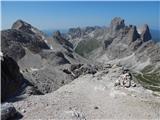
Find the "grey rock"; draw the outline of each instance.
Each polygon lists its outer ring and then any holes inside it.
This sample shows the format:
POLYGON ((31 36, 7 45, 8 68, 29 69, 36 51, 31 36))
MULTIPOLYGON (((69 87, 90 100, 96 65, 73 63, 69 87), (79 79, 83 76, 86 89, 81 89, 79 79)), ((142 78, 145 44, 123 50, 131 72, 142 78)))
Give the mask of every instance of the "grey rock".
POLYGON ((98 67, 93 65, 87 64, 73 64, 72 66, 71 64, 70 71, 72 74, 74 78, 76 78, 80 76, 80 75, 91 74, 95 74, 97 72, 98 68, 98 67))
POLYGON ((83 34, 82 30, 78 27, 79 28, 70 28, 68 32, 68 33, 71 37, 71 39, 77 38, 78 36, 78 38, 82 36, 83 34))
POLYGON ((2 73, 1 82, 1 86, 2 84, 1 91, 1 100, 2 102, 6 100, 9 97, 15 95, 17 91, 21 88, 22 84, 26 83, 25 82, 21 73, 20 73, 18 64, 10 57, 6 56, 4 56, 2 61, 1 62, 1 75, 2 73))
POLYGON ((125 24, 123 19, 119 17, 115 17, 111 22, 110 28, 111 26, 112 31, 116 31, 121 29, 125 27, 125 24))
POLYGON ((72 42, 71 44, 69 41, 62 37, 61 33, 59 32, 61 31, 57 31, 53 33, 53 36, 54 40, 58 41, 61 45, 63 45, 67 46, 71 48, 73 48, 72 42))
POLYGON ((120 86, 128 88, 131 87, 136 87, 136 84, 133 80, 132 75, 128 69, 124 69, 122 72, 122 73, 119 77, 117 81, 116 80, 114 86, 120 86))
POLYGON ((152 39, 149 28, 147 24, 146 23, 143 27, 141 35, 141 39, 145 42, 152 39))
POLYGON ((133 51, 137 50, 142 44, 144 42, 142 40, 138 38, 138 39, 133 42, 130 46, 133 51))
POLYGON ((34 27, 30 24, 22 20, 17 20, 17 21, 13 23, 12 28, 13 29, 19 30, 23 32, 31 34, 42 40, 44 40, 46 36, 43 32, 34 27))
MULTIPOLYGON (((81 34, 79 37, 73 38, 71 37, 69 41, 73 41, 71 42, 75 44, 73 45, 76 46, 74 50, 79 54, 92 60, 96 61, 104 55, 107 57, 106 61, 115 60, 115 59, 119 59, 121 64, 125 65, 125 62, 123 62, 123 58, 130 59, 129 57, 133 57, 136 62, 139 63, 145 62, 149 59, 151 63, 147 63, 150 64, 154 64, 159 62, 159 58, 160 54, 159 51, 160 47, 152 40, 151 39, 152 37, 150 33, 149 27, 148 25, 144 25, 143 30, 142 28, 141 34, 137 32, 137 29, 135 25, 132 25, 126 26, 123 19, 119 17, 115 17, 111 22, 109 28, 100 28, 96 29, 90 28, 92 27, 87 28, 89 32, 81 32, 85 30, 79 28, 77 31, 81 34), (89 45, 96 44, 98 44, 96 43, 100 43, 98 47, 93 48, 89 45), (87 51, 87 48, 92 48, 88 53, 84 53, 85 48, 87 51), (78 49, 81 44, 82 48, 77 50, 78 49), (82 44, 83 43, 88 43, 86 44, 82 44), (94 41, 91 40, 94 39, 94 41)), ((127 63, 130 68, 133 64, 133 60, 128 61, 127 63)), ((76 31, 76 29, 71 29, 74 34, 74 30, 76 31)))
POLYGON ((110 38, 104 41, 104 49, 108 48, 108 46, 112 43, 113 39, 111 38, 110 38))
POLYGON ((80 68, 83 64, 72 64, 70 67, 70 71, 73 71, 80 68))
MULTIPOLYGON (((49 64, 49 65, 45 67, 47 68, 38 71, 34 71, 32 74, 32 79, 30 80, 32 84, 34 84, 37 89, 43 94, 49 93, 54 91, 61 87, 62 86, 71 82, 72 80, 73 82, 73 77, 69 74, 63 71, 61 67, 62 66, 56 66, 54 67, 49 64)), ((68 67, 63 68, 65 69, 68 67)))
POLYGON ((26 94, 30 96, 31 95, 43 95, 43 93, 41 92, 36 88, 32 85, 33 86, 27 86, 24 90, 24 94, 26 94))
POLYGON ((24 77, 20 72, 19 67, 16 61, 12 59, 13 58, 7 56, 3 56, 3 58, 1 62, 1 75, 2 73, 1 80, 1 101, 3 102, 7 100, 11 100, 15 98, 23 93, 26 93, 32 95, 38 95, 43 94, 35 88, 29 81, 24 78, 24 77))
POLYGON ((14 72, 13 68, 12 68, 14 64, 9 66, 6 65, 7 63, 3 66, 4 79, 3 80, 4 84, 3 91, 3 98, 4 102, 8 96, 11 98, 10 101, 19 99, 20 98, 32 95, 39 95, 55 91, 60 87, 74 80, 73 76, 65 71, 63 71, 65 67, 65 69, 69 69, 69 65, 72 63, 79 63, 85 60, 74 52, 72 48, 72 44, 67 40, 63 37, 59 31, 55 32, 52 38, 46 37, 41 31, 29 24, 21 20, 18 20, 13 24, 12 29, 4 30, 2 32, 2 51, 4 55, 9 57, 15 61, 18 67, 14 72), (23 80, 19 79, 16 77, 13 79, 7 78, 13 73, 4 73, 7 68, 16 75, 21 71, 23 75, 22 76, 23 80), (52 49, 47 46, 52 45, 52 49), (9 93, 4 93, 7 91, 9 93), (6 94, 6 98, 4 98, 6 94))
POLYGON ((10 56, 14 59, 17 60, 21 59, 25 54, 24 46, 25 47, 26 47, 31 51, 34 53, 38 53, 39 52, 43 49, 49 49, 48 45, 43 41, 35 36, 18 30, 14 29, 10 29, 6 30, 3 30, 1 33, 2 37, 1 41, 2 47, 2 51, 4 55, 6 55, 10 56))
POLYGON ((59 51, 54 52, 52 51, 53 52, 48 51, 44 51, 40 53, 40 54, 42 58, 42 59, 46 59, 48 62, 48 64, 56 66, 58 65, 69 64, 71 63, 67 60, 69 59, 66 59, 63 53, 59 51))
POLYGON ((3 120, 7 120, 13 118, 15 115, 16 117, 17 112, 14 106, 12 105, 14 104, 8 103, 3 103, 1 106, 1 119, 3 120))
POLYGON ((130 42, 133 42, 137 40, 140 36, 137 31, 136 26, 133 26, 129 28, 128 38, 130 42))

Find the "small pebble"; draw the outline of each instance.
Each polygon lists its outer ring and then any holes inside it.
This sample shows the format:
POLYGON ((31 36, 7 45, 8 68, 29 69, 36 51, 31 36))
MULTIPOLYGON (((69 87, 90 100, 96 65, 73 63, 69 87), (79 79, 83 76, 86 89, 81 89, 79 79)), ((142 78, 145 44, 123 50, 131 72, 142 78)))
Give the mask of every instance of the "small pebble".
POLYGON ((94 109, 99 109, 99 107, 95 106, 94 109))
POLYGON ((27 111, 24 109, 22 109, 22 112, 25 113, 27 111))

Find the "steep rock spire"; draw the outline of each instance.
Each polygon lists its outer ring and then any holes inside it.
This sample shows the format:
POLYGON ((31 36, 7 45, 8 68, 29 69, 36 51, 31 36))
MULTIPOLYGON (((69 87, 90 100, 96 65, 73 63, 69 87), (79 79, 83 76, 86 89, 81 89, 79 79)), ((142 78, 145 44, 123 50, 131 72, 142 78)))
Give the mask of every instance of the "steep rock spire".
POLYGON ((142 41, 145 42, 152 39, 151 34, 149 28, 147 24, 145 24, 142 29, 141 36, 142 41))

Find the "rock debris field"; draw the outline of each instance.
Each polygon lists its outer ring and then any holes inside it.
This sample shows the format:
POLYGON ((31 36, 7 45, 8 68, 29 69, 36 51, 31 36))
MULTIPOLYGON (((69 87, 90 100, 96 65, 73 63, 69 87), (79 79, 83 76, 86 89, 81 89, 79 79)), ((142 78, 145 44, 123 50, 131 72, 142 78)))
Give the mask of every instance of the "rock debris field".
POLYGON ((100 71, 93 75, 87 74, 76 79, 72 82, 62 87, 53 93, 51 93, 41 96, 31 96, 24 100, 13 103, 16 109, 22 113, 24 117, 23 118, 24 120, 33 119, 43 119, 41 120, 47 119, 60 120, 64 119, 71 120, 90 120, 94 119, 98 120, 107 119, 149 119, 147 120, 154 119, 160 119, 160 104, 159 97, 152 96, 152 91, 146 90, 140 86, 126 88, 122 86, 114 86, 115 82, 119 77, 122 73, 122 67, 117 67, 115 68, 111 68, 104 70, 100 71))

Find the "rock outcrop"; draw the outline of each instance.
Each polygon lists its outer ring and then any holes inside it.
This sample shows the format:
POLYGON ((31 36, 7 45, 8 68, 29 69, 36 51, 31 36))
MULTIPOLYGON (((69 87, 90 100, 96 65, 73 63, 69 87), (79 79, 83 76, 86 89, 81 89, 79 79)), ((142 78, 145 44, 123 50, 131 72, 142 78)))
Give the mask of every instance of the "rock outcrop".
POLYGON ((122 29, 125 27, 124 19, 123 19, 119 17, 115 17, 111 22, 110 29, 111 27, 112 32, 115 31, 122 29))
POLYGON ((68 34, 70 38, 70 39, 79 38, 83 35, 83 33, 81 29, 82 28, 77 27, 79 28, 71 28, 68 30, 68 34))
POLYGON ((145 24, 142 29, 141 36, 141 40, 142 38, 143 42, 145 42, 152 39, 151 34, 149 28, 147 24, 145 24))
POLYGON ((16 61, 14 61, 11 57, 5 56, 1 62, 1 75, 2 73, 1 80, 1 100, 2 102, 6 100, 7 98, 12 96, 16 94, 17 91, 21 88, 24 83, 25 85, 25 81, 21 73, 20 74, 18 63, 17 65, 16 61))
POLYGON ((55 52, 49 52, 45 51, 41 53, 40 54, 42 58, 42 59, 46 59, 50 65, 57 66, 66 64, 70 64, 70 63, 65 57, 63 53, 59 51, 55 52))
POLYGON ((125 69, 127 70, 123 70, 122 74, 121 74, 115 83, 115 86, 119 86, 128 88, 131 87, 136 87, 136 84, 133 80, 132 74, 128 71, 130 70, 125 69))
MULTIPOLYGON (((1 120, 5 120, 14 119, 19 116, 17 115, 19 115, 20 118, 20 114, 18 114, 18 111, 17 111, 13 105, 14 104, 8 103, 3 103, 1 106, 1 120)), ((21 116, 22 118, 22 115, 21 116)))
POLYGON ((133 25, 129 26, 128 38, 131 43, 135 41, 139 38, 140 38, 140 35, 138 34, 136 26, 131 26, 133 25))
POLYGON ((95 66, 88 64, 74 64, 72 65, 71 66, 70 71, 74 78, 76 78, 80 76, 81 75, 89 74, 93 74, 94 75, 97 71, 97 70, 96 66, 95 66))
POLYGON ((12 57, 13 59, 18 60, 22 58, 23 56, 24 58, 25 52, 25 47, 27 48, 34 53, 38 53, 39 52, 43 49, 50 49, 46 43, 41 39, 40 39, 35 36, 31 34, 14 29, 9 29, 7 30, 3 30, 1 33, 1 39, 2 51, 4 55, 7 55, 12 57))
POLYGON ((34 85, 32 85, 29 81, 25 79, 22 73, 20 73, 20 70, 18 65, 16 61, 10 57, 6 55, 7 56, 3 56, 1 60, 1 102, 3 102, 7 100, 8 98, 8 100, 13 98, 21 94, 22 93, 29 95, 35 95, 39 94, 37 95, 43 94, 35 88, 34 85))
POLYGON ((14 22, 11 29, 14 29, 19 30, 23 32, 31 34, 42 40, 45 40, 46 35, 41 31, 34 27, 30 24, 22 20, 16 20, 18 21, 14 22))
POLYGON ((72 42, 71 44, 69 41, 62 37, 61 33, 59 32, 61 31, 57 31, 53 33, 53 39, 57 41, 62 45, 72 48, 73 48, 72 42))

